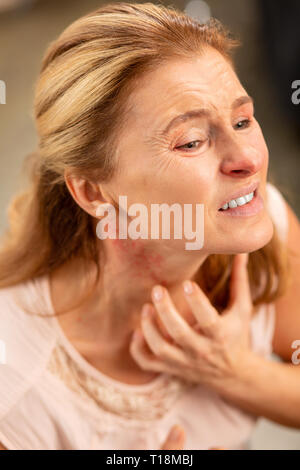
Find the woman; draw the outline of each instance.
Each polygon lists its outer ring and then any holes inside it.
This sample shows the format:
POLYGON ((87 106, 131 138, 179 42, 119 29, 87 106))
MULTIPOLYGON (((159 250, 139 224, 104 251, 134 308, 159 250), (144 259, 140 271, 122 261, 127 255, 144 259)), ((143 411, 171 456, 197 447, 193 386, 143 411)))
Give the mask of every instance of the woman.
POLYGON ((151 4, 110 3, 73 23, 48 47, 36 87, 35 114, 40 146, 31 159, 31 183, 27 190, 15 199, 10 208, 10 230, 1 247, 1 337, 6 346, 7 360, 1 371, 0 440, 4 449, 146 449, 169 448, 208 449, 222 446, 229 449, 245 449, 258 415, 294 427, 300 427, 300 370, 291 363, 292 342, 300 338, 299 303, 299 271, 297 238, 300 234, 299 222, 277 188, 267 181, 268 152, 260 127, 254 116, 253 103, 235 73, 230 51, 238 44, 216 19, 203 25, 174 8, 151 4), (204 245, 198 250, 186 250, 186 238, 105 237, 99 228, 107 207, 112 207, 130 223, 134 221, 132 207, 139 202, 149 215, 154 204, 204 205, 204 245), (178 441, 164 441, 171 427, 179 425, 178 441), (290 364, 277 363, 269 359, 272 350, 290 364), (119 203, 121 194, 126 196, 127 207, 119 203), (292 281, 287 284, 288 262, 292 281), (150 315, 140 316, 143 305, 150 315), (287 255, 287 245, 294 256, 287 255))

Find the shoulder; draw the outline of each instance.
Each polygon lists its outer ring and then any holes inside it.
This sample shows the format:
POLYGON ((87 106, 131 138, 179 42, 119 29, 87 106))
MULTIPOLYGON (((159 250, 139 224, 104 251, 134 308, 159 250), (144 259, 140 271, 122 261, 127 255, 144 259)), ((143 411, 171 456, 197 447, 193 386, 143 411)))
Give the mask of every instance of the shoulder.
POLYGON ((34 282, 32 281, 0 289, 0 366, 1 370, 0 379, 0 421, 27 391, 34 381, 43 370, 46 359, 50 354, 56 339, 51 321, 43 316, 34 315, 35 312, 42 311, 43 300, 34 282))
POLYGON ((300 249, 299 245, 300 235, 300 222, 295 212, 279 191, 273 185, 269 190, 274 205, 273 214, 273 220, 276 225, 287 250, 290 280, 285 293, 280 298, 275 301, 275 326, 273 340, 273 351, 285 361, 290 361, 293 351, 292 344, 296 339, 300 339, 300 249))

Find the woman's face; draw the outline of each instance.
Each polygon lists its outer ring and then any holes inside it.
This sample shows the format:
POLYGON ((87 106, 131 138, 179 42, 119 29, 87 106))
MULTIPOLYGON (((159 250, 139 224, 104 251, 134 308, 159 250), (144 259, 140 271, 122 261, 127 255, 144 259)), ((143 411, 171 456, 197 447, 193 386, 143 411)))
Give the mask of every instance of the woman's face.
MULTIPOLYGON (((185 204, 192 204, 195 229, 195 204, 204 204, 204 244, 201 252, 207 254, 249 252, 259 249, 271 239, 273 232, 273 225, 266 209, 266 181, 268 165, 268 151, 259 125, 254 116, 253 104, 229 63, 216 50, 208 48, 204 54, 191 60, 176 60, 162 66, 143 79, 130 98, 130 104, 134 106, 127 118, 126 130, 120 138, 119 153, 119 170, 105 188, 117 203, 119 195, 127 195, 127 207, 134 203, 144 204, 150 213, 152 203, 180 204, 183 210, 185 204), (253 202, 243 206, 243 210, 219 211, 222 205, 237 197, 251 193, 248 187, 254 183, 258 185, 253 202), (180 119, 167 127, 173 118, 189 110, 203 110, 189 119, 180 119), (262 204, 256 203, 262 197, 262 204)), ((168 249, 184 250, 187 239, 173 240, 172 235, 170 240, 161 239, 159 243, 168 245, 168 249)))

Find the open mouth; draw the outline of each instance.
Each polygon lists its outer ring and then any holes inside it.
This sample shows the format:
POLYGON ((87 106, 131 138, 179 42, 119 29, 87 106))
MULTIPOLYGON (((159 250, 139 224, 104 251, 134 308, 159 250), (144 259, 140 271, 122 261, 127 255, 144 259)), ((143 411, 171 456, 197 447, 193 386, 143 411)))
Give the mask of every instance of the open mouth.
POLYGON ((235 199, 233 199, 224 204, 221 208, 217 209, 220 211, 231 211, 239 207, 241 207, 249 205, 254 198, 255 200, 257 193, 257 189, 255 189, 255 190, 249 193, 235 199))

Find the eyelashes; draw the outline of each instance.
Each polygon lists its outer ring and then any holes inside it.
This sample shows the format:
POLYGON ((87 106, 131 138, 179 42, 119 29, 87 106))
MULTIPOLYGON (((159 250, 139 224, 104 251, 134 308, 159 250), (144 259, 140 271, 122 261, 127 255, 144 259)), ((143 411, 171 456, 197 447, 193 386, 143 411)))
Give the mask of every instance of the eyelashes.
POLYGON ((249 126, 251 122, 251 120, 250 119, 246 119, 238 121, 236 125, 233 127, 238 130, 239 129, 243 129, 249 127, 249 126), (242 126, 236 127, 237 126, 240 124, 242 124, 242 126))
MULTIPOLYGON (((202 147, 210 138, 203 140, 196 140, 188 142, 187 143, 180 146, 175 147, 175 149, 178 149, 186 153, 192 153, 192 152, 188 150, 196 150, 202 147), (196 144, 197 142, 200 145, 191 147, 192 144, 196 144)), ((247 118, 239 121, 232 127, 236 130, 242 130, 247 128, 251 125, 252 121, 252 120, 247 118)))
MULTIPOLYGON (((193 143, 200 142, 202 144, 206 141, 196 140, 195 141, 187 142, 189 143, 176 147, 176 149, 182 149, 190 145, 191 144, 195 144, 193 143)), ((193 150, 195 148, 194 146, 193 150)), ((198 146, 197 148, 199 148, 198 146)))

